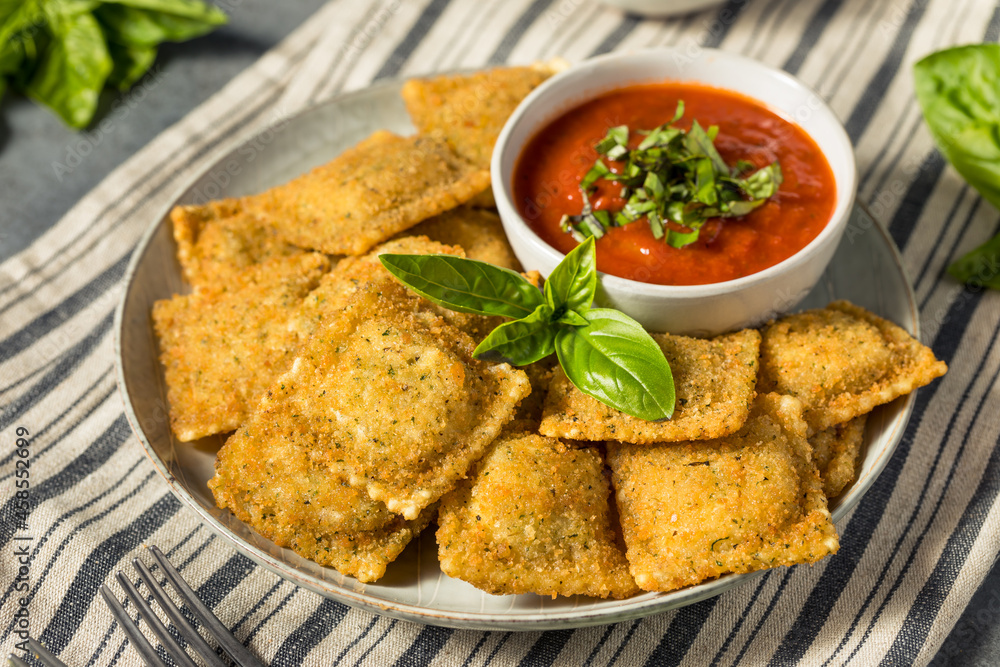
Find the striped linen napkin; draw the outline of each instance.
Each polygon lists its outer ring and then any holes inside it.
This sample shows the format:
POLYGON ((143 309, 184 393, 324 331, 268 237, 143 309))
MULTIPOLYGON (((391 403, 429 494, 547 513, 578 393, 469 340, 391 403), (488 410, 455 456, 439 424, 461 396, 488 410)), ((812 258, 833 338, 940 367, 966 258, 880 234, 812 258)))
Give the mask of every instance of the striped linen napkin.
POLYGON ((564 664, 924 664, 932 660, 1000 550, 1000 411, 995 410, 1000 359, 1000 294, 966 292, 942 273, 949 260, 997 233, 998 217, 943 161, 924 126, 912 92, 911 66, 920 56, 952 44, 998 40, 1000 10, 981 0, 733 0, 715 10, 669 21, 640 20, 584 0, 334 0, 254 66, 112 173, 38 242, 0 267, 0 638, 3 655, 13 652, 24 627, 73 665, 139 664, 96 592, 148 542, 160 545, 200 594, 253 650, 273 665, 564 664), (114 378, 112 318, 131 251, 154 214, 172 200, 184 183, 211 164, 220 148, 289 112, 381 78, 561 57, 574 61, 609 51, 661 45, 723 48, 784 68, 818 90, 844 122, 858 153, 861 201, 888 227, 916 289, 925 341, 951 366, 948 375, 921 391, 901 445, 868 495, 841 524, 841 552, 813 567, 780 568, 713 599, 636 621, 577 630, 511 633, 448 630, 372 615, 302 590, 255 565, 215 537, 166 488, 129 429, 114 378), (15 489, 18 428, 30 439, 30 511, 25 527, 15 489))

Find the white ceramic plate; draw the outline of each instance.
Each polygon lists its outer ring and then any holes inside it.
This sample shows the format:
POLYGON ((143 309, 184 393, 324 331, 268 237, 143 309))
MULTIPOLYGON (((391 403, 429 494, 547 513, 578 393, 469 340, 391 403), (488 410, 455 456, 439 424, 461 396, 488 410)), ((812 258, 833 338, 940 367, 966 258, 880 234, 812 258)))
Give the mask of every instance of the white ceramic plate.
MULTIPOLYGON (((406 550, 378 583, 365 585, 274 545, 216 506, 205 482, 212 476, 217 442, 176 443, 169 430, 165 387, 150 315, 154 301, 189 291, 181 277, 166 209, 155 219, 135 250, 126 276, 127 286, 115 317, 118 382, 124 398, 125 413, 146 452, 174 493, 200 516, 207 526, 251 559, 292 582, 339 601, 377 613, 430 624, 464 628, 534 630, 605 624, 639 617, 694 603, 752 579, 754 575, 730 575, 698 586, 666 594, 649 593, 618 601, 578 597, 553 599, 532 595, 493 596, 439 573, 433 531, 427 531, 406 550)), ((213 198, 251 194, 285 181, 333 157, 374 130, 384 128, 405 134, 414 131, 398 94, 401 83, 393 80, 342 96, 308 110, 221 153, 217 163, 187 188, 174 204, 200 203, 213 198)), ((820 307, 834 299, 848 299, 916 333, 918 318, 913 295, 891 240, 866 212, 858 207, 832 264, 801 307, 820 307)), ((912 395, 875 410, 868 422, 860 477, 830 506, 835 520, 842 518, 860 499, 884 467, 901 437, 912 408, 912 395)))

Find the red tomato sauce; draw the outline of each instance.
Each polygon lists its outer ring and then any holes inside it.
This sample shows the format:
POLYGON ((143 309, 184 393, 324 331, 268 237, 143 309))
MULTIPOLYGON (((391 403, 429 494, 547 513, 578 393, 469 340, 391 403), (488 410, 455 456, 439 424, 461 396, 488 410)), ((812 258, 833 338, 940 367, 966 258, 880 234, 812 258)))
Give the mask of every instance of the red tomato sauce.
MULTIPOLYGON (((672 83, 639 85, 619 89, 576 107, 549 124, 526 145, 516 164, 514 175, 514 198, 521 215, 543 240, 565 254, 578 243, 558 226, 563 215, 579 215, 583 205, 578 185, 599 156, 594 147, 611 127, 626 124, 630 129, 630 147, 634 148, 643 137, 636 130, 649 130, 672 119, 678 100, 684 100, 685 114, 675 125, 686 130, 694 118, 704 127, 719 125, 715 146, 730 166, 743 158, 761 169, 777 159, 785 177, 777 193, 763 205, 744 217, 706 221, 696 242, 679 249, 655 239, 645 217, 622 227, 612 227, 597 243, 597 265, 602 272, 647 283, 686 285, 717 283, 753 274, 787 259, 814 239, 828 222, 836 205, 836 187, 832 170, 815 142, 801 129, 751 99, 733 92, 696 84, 672 83)), ((624 204, 618 184, 602 180, 591 200, 595 209, 619 210, 624 204)))

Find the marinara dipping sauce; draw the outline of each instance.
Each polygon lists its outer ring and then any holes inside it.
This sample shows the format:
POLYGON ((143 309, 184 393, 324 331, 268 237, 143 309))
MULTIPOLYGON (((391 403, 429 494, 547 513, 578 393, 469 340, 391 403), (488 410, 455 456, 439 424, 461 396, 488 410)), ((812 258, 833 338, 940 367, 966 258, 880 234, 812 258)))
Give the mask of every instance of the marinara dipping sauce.
MULTIPOLYGON (((836 188, 832 170, 815 142, 804 131, 745 95, 694 83, 672 83, 637 85, 615 90, 575 108, 550 123, 526 145, 515 166, 513 185, 515 203, 525 220, 543 240, 565 254, 574 248, 578 242, 559 227, 563 215, 579 215, 584 204, 578 184, 600 156, 594 148, 612 126, 629 126, 629 148, 635 148, 644 137, 638 130, 648 131, 672 119, 679 99, 684 101, 684 116, 673 126, 687 130, 695 118, 702 127, 719 126, 715 147, 730 167, 740 160, 751 162, 756 170, 778 160, 784 179, 776 195, 744 217, 707 220, 696 242, 677 249, 655 238, 645 217, 621 227, 612 227, 596 242, 598 270, 620 277, 654 284, 691 285, 723 282, 759 272, 795 254, 817 236, 830 219, 835 208, 836 188)), ((620 210, 624 206, 619 183, 601 180, 591 198, 594 209, 620 210)), ((621 164, 604 160, 612 169, 621 164)))

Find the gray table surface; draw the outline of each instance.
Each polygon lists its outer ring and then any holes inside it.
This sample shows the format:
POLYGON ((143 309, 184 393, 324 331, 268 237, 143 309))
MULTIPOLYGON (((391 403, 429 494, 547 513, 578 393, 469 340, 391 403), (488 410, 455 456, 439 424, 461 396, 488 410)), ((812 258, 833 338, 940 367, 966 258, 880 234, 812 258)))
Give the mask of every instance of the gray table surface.
MULTIPOLYGON (((135 111, 117 123, 110 134, 92 137, 87 169, 58 174, 52 164, 65 161, 68 152, 84 135, 69 130, 49 111, 10 93, 0 102, 0 262, 22 251, 58 220, 114 168, 210 96, 300 24, 323 4, 325 0, 241 0, 230 12, 230 23, 208 36, 182 44, 163 45, 156 66, 177 76, 163 76, 135 111)), ((1000 565, 994 567, 934 659, 932 665, 1000 666, 1000 565)), ((109 95, 101 104, 108 108, 115 98, 109 95)))

